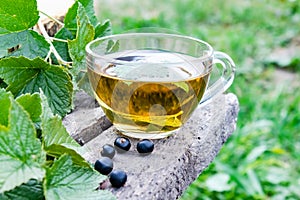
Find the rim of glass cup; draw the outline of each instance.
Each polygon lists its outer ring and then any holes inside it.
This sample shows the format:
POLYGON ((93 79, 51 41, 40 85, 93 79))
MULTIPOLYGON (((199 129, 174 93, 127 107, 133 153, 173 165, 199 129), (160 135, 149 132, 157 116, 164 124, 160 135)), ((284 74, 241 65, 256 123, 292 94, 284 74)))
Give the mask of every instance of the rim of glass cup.
MULTIPOLYGON (((150 36, 163 37, 170 37, 187 40, 195 42, 198 44, 204 44, 207 48, 207 54, 203 56, 199 57, 195 57, 194 56, 195 60, 204 61, 212 57, 214 52, 214 50, 212 46, 207 42, 190 36, 181 35, 177 34, 159 33, 124 33, 122 34, 115 34, 98 38, 92 41, 87 44, 85 49, 87 54, 94 57, 99 58, 103 60, 111 61, 112 60, 111 58, 107 58, 106 55, 100 55, 93 51, 91 47, 94 43, 104 40, 113 39, 124 38, 129 37, 142 36, 147 37, 145 36, 152 37, 150 36)), ((177 63, 179 62, 175 62, 173 63, 177 63)), ((151 62, 154 63, 155 65, 155 62, 151 62)))

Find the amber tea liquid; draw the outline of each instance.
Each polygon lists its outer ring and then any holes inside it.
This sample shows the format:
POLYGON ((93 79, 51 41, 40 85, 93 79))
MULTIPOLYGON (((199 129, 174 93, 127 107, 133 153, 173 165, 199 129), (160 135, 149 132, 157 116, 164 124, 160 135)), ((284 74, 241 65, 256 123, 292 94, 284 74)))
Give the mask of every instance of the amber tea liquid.
POLYGON ((206 88, 209 77, 209 70, 210 66, 195 66, 191 57, 185 55, 156 50, 137 50, 133 51, 121 52, 107 55, 108 60, 115 60, 105 64, 96 62, 92 69, 88 66, 88 73, 90 81, 96 97, 102 108, 111 122, 121 131, 126 130, 125 135, 133 136, 129 132, 136 134, 158 134, 156 135, 170 133, 180 127, 186 121, 197 106, 206 88))

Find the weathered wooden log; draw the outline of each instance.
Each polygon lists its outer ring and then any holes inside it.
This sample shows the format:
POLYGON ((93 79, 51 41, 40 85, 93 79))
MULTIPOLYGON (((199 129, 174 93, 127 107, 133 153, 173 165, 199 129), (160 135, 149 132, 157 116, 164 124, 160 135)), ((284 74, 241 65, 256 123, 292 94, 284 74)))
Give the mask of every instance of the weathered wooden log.
MULTIPOLYGON (((155 146, 154 151, 149 155, 140 155, 136 149, 137 139, 131 139, 132 145, 131 149, 127 152, 122 154, 118 154, 113 158, 114 162, 114 168, 126 171, 128 175, 128 179, 124 187, 117 189, 108 185, 107 189, 112 191, 116 195, 118 199, 128 199, 132 200, 139 199, 176 199, 181 196, 183 192, 201 173, 214 159, 227 139, 235 130, 239 106, 237 98, 234 94, 222 94, 217 97, 207 105, 198 107, 188 122, 174 135, 164 139, 154 140, 155 146)), ((82 106, 77 106, 74 111, 64 119, 64 123, 67 129, 77 141, 82 140, 88 150, 84 157, 92 163, 99 158, 101 149, 104 144, 112 144, 119 133, 108 121, 99 107, 96 107, 93 99, 84 97, 85 101, 80 101, 82 106), (92 105, 96 108, 85 108, 92 105)))

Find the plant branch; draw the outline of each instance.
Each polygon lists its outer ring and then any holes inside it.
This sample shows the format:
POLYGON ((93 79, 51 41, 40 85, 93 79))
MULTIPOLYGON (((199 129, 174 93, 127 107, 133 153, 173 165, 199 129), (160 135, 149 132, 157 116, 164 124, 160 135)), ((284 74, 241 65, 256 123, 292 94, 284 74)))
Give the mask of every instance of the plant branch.
POLYGON ((38 22, 38 26, 42 34, 45 38, 46 40, 50 45, 50 49, 52 53, 53 53, 57 60, 59 64, 68 65, 72 62, 70 62, 64 61, 59 54, 55 48, 52 42, 51 38, 48 34, 44 27, 44 26, 40 20, 38 22))
POLYGON ((55 18, 42 11, 39 10, 39 12, 47 17, 57 23, 63 27, 64 27, 64 23, 63 23, 55 18))
POLYGON ((50 49, 45 59, 43 60, 47 61, 49 58, 51 64, 51 56, 50 58, 52 51, 50 49))
POLYGON ((50 37, 48 38, 52 40, 50 41, 57 41, 67 43, 68 41, 63 39, 52 37, 50 37))

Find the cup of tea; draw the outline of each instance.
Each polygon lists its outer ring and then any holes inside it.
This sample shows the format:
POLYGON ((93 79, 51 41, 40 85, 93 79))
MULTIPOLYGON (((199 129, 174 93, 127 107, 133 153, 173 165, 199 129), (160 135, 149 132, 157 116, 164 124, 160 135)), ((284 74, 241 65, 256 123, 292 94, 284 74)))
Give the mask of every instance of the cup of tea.
POLYGON ((182 35, 161 33, 127 33, 102 37, 90 42, 86 47, 86 52, 87 72, 91 86, 96 98, 107 117, 120 132, 127 136, 137 138, 148 138, 155 139, 167 137, 175 133, 190 117, 198 105, 207 102, 218 94, 224 92, 232 83, 234 78, 235 64, 227 54, 216 51, 206 42, 198 39, 182 35), (211 79, 212 71, 217 66, 221 69, 221 74, 217 77, 211 79))

